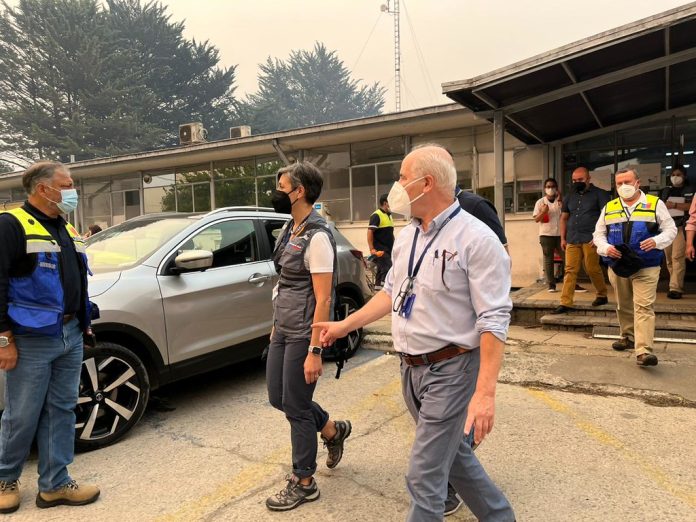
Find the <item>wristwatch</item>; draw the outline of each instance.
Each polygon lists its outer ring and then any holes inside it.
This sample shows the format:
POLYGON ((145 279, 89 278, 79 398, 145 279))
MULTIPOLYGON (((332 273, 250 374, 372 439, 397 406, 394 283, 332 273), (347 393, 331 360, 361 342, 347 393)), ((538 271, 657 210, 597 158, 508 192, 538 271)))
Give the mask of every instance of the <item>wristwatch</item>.
POLYGON ((323 351, 323 348, 319 346, 309 346, 308 351, 310 353, 317 355, 321 355, 323 351))
POLYGON ((14 341, 13 337, 9 336, 0 336, 0 348, 4 348, 8 346, 14 341))

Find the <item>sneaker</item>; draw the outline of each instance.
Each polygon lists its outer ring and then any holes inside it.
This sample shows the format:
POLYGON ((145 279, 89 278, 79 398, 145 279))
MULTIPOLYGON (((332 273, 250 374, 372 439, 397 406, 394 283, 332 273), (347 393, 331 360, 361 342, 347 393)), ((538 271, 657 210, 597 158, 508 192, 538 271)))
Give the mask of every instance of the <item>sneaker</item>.
POLYGON ((95 502, 98 498, 100 494, 99 488, 94 485, 80 485, 74 479, 54 491, 42 492, 37 493, 36 504, 38 508, 48 508, 60 505, 79 506, 89 504, 95 502))
POLYGON ((672 299, 681 299, 682 297, 682 292, 670 290, 667 294, 667 298, 672 299))
POLYGON ((656 366, 658 363, 658 357, 651 353, 644 353, 637 356, 636 361, 637 365, 642 366, 656 366))
POLYGON ((582 293, 586 293, 587 291, 586 289, 577 284, 576 284, 575 288, 575 292, 582 293))
POLYGON ((19 508, 20 504, 19 481, 15 480, 16 481, 0 481, 0 513, 5 514, 14 512, 19 508))
POLYGON ((549 284, 548 288, 548 292, 553 293, 557 292, 557 291, 555 283, 551 283, 553 284, 549 284))
POLYGON ((445 505, 444 516, 448 516, 453 514, 461 508, 463 504, 463 500, 452 486, 448 482, 447 489, 447 497, 445 501, 445 505))
POLYGON ((612 348, 617 351, 631 350, 634 349, 634 341, 625 337, 621 339, 612 343, 612 348))
POLYGON ((269 510, 276 511, 285 511, 293 509, 306 502, 311 502, 316 500, 321 496, 316 482, 313 478, 310 484, 306 486, 301 485, 298 478, 293 475, 286 476, 287 486, 278 493, 270 497, 266 501, 266 505, 269 510))
POLYGON ((342 458, 345 440, 351 434, 352 426, 350 421, 346 420, 347 421, 335 421, 336 433, 332 440, 328 440, 322 435, 321 437, 328 452, 326 463, 327 467, 331 469, 336 467, 342 458))

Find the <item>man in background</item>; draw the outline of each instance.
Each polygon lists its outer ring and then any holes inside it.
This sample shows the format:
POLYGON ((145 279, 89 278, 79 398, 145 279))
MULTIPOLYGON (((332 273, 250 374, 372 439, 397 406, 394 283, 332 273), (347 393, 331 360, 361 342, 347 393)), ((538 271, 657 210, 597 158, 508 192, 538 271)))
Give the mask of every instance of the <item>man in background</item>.
POLYGON ((391 254, 394 241, 394 225, 389 206, 387 195, 383 194, 379 200, 379 208, 371 215, 368 226, 367 237, 368 245, 371 253, 377 266, 377 271, 375 279, 375 288, 380 290, 392 264, 391 261, 391 254))

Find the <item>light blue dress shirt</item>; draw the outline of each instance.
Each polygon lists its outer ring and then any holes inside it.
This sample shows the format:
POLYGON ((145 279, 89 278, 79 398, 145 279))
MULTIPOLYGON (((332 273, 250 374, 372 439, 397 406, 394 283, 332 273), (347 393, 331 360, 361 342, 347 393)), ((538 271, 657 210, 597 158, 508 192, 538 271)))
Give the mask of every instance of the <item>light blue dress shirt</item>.
MULTIPOLYGON (((490 332, 502 341, 506 340, 512 306, 509 294, 511 285, 510 259, 499 240, 486 225, 462 209, 441 230, 425 255, 414 282, 413 293, 416 297, 409 318, 400 317, 396 312, 392 312, 392 332, 394 348, 399 352, 416 355, 432 352, 450 344, 472 349, 480 347, 480 337, 483 332, 490 332)), ((460 203, 456 202, 436 217, 426 233, 416 218, 397 235, 392 254, 393 265, 386 278, 383 290, 391 297, 392 307, 403 282, 407 279, 409 259, 416 230, 419 229, 414 258, 414 266, 428 243, 460 203)))

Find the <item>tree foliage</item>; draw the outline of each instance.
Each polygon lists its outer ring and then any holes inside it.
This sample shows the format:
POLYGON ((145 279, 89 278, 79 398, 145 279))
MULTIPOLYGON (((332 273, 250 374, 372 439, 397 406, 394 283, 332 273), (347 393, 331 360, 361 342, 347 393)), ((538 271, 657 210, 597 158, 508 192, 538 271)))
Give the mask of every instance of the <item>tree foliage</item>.
POLYGON ((317 42, 311 51, 303 50, 292 51, 287 61, 270 58, 260 66, 259 89, 238 107, 238 120, 251 125, 254 132, 266 132, 313 125, 379 114, 384 105, 384 96, 386 89, 375 83, 369 86, 361 85, 360 80, 351 79, 351 74, 334 51, 328 51, 324 45, 317 42))
POLYGON ((207 42, 189 41, 183 37, 183 23, 173 23, 163 6, 154 2, 143 4, 138 0, 107 0, 103 8, 100 0, 22 0, 13 8, 3 1, 0 16, 0 138, 1 148, 30 160, 40 157, 68 160, 70 155, 82 159, 147 150, 178 143, 178 125, 190 121, 204 121, 211 138, 224 137, 233 117, 235 69, 219 69, 219 51, 207 42))

